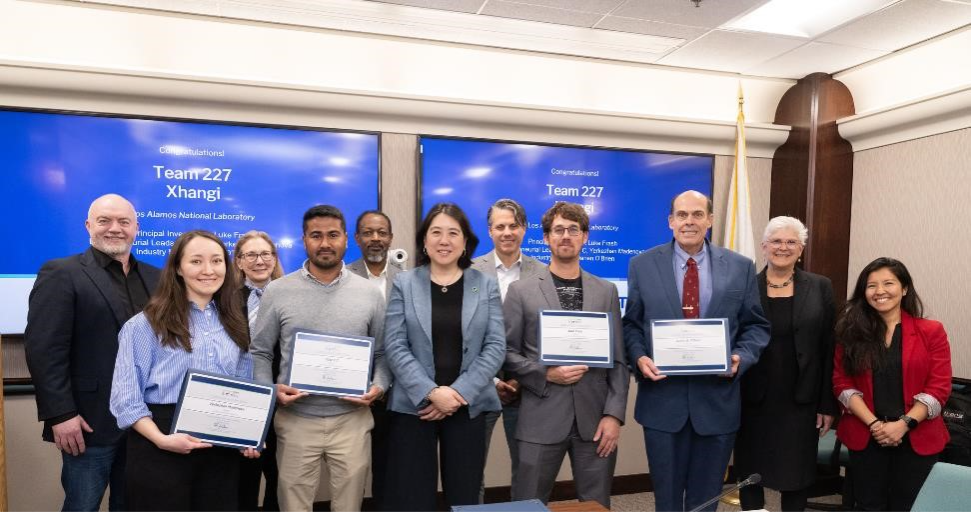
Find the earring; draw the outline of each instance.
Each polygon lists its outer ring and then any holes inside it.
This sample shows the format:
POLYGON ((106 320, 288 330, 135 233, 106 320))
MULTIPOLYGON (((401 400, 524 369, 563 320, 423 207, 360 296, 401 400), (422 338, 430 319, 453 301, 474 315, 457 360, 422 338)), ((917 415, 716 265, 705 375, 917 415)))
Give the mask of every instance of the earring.
POLYGON ((429 254, 427 252, 427 248, 423 247, 424 248, 422 250, 425 255, 429 254))

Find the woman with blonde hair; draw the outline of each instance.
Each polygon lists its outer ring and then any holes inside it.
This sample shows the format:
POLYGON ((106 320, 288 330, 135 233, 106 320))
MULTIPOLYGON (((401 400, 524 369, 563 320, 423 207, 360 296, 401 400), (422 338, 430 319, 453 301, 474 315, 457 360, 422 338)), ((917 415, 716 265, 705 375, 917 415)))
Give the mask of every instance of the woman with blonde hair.
MULTIPOLYGON (((250 230, 237 239, 233 256, 235 270, 238 278, 240 303, 242 307, 243 315, 247 320, 250 334, 252 333, 263 293, 270 282, 284 275, 274 241, 265 231, 250 230)), ((261 458, 257 460, 244 461, 240 469, 239 502, 239 511, 255 511, 260 509, 258 505, 261 474, 266 480, 266 484, 262 507, 264 511, 279 511, 277 495, 278 473, 276 457, 276 436, 272 424, 267 432, 266 445, 261 458)), ((278 345, 273 364, 273 372, 274 382, 279 372, 280 357, 278 345)))

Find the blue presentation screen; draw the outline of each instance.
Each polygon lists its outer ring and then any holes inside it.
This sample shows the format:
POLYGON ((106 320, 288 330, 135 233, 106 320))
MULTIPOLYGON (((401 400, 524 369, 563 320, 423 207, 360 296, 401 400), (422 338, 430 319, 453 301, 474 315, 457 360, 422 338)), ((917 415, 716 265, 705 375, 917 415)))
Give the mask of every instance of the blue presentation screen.
POLYGON ((544 242, 540 223, 542 215, 555 201, 562 200, 582 204, 591 217, 590 236, 581 256, 581 267, 597 276, 617 282, 622 298, 626 296, 626 277, 630 258, 649 248, 672 239, 667 219, 672 198, 682 191, 693 189, 711 195, 713 156, 528 144, 428 137, 421 137, 422 186, 422 214, 435 203, 443 201, 455 202, 465 210, 481 240, 478 253, 484 254, 493 248, 487 233, 486 213, 490 205, 500 198, 511 198, 521 203, 527 211, 529 225, 523 242, 523 253, 549 263, 549 250, 544 242))
MULTIPOLYGON (((42 262, 84 251, 89 245, 84 223, 91 200, 106 193, 118 193, 133 201, 141 228, 131 252, 139 259, 161 267, 175 238, 188 229, 208 229, 220 236, 231 250, 240 235, 252 229, 267 231, 277 244, 284 271, 294 271, 306 257, 301 241, 303 212, 312 205, 324 203, 338 206, 349 220, 348 231, 353 232, 353 221, 360 212, 378 207, 379 156, 377 135, 369 134, 37 112, 0 110, 0 149, 4 194, 0 209, 3 220, 0 234, 12 250, 0 262, 0 332, 22 332, 25 324, 27 293, 42 262)), ((349 262, 359 256, 356 244, 350 242, 345 260, 349 262)))

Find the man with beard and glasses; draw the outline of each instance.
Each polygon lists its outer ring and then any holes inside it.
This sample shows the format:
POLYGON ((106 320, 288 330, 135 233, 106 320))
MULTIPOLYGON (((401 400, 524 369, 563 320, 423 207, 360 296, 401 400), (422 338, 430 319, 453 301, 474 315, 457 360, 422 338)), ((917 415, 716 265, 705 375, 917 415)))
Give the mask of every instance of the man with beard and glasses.
POLYGON ((110 485, 109 510, 125 510, 125 438, 108 406, 120 329, 128 319, 142 311, 159 279, 160 270, 131 256, 131 247, 139 229, 133 205, 120 195, 110 194, 98 198, 90 206, 85 226, 90 236, 90 248, 81 254, 47 262, 40 269, 30 295, 25 341, 27 361, 35 388, 39 420, 44 422, 43 439, 53 443, 62 453, 61 481, 65 494, 63 511, 98 510, 106 489, 110 485))
POLYGON ((512 485, 512 500, 541 499, 545 504, 549 499, 564 456, 569 453, 578 499, 582 501, 596 501, 608 509, 621 427, 625 417, 630 374, 625 362, 618 290, 614 284, 582 270, 579 257, 589 236, 589 216, 580 204, 560 202, 554 204, 543 216, 541 222, 545 240, 551 251, 551 263, 538 274, 522 278, 510 285, 503 306, 506 332, 507 350, 503 368, 507 376, 518 380, 522 388, 521 404, 516 433, 518 444, 518 474, 512 485), (543 309, 607 313, 612 326, 610 343, 614 361, 611 368, 582 365, 547 366, 540 362, 540 313, 543 309))
MULTIPOLYGON (((355 240, 363 257, 347 265, 348 271, 367 279, 378 288, 387 300, 394 278, 402 269, 395 264, 389 261, 388 254, 393 238, 392 226, 389 217, 379 210, 367 210, 358 217, 356 224, 355 240)), ((387 466, 388 448, 387 444, 389 423, 386 396, 372 402, 371 410, 374 420, 374 427, 371 434, 372 440, 372 452, 371 465, 372 477, 371 494, 374 501, 374 509, 383 510, 384 485, 387 466)))
POLYGON ((274 420, 278 443, 279 486, 278 493, 281 511, 311 511, 319 484, 321 462, 326 462, 330 478, 331 510, 336 512, 360 510, 370 461, 370 432, 374 423, 368 407, 389 388, 390 375, 383 357, 383 340, 385 301, 377 287, 348 271, 342 261, 348 241, 343 214, 335 206, 319 205, 309 209, 303 216, 303 241, 308 258, 298 270, 270 283, 263 295, 252 337, 255 379, 272 383, 272 366, 275 347, 279 345, 281 358, 277 389, 278 408, 274 420), (373 379, 369 391, 359 398, 338 398, 301 392, 285 384, 289 374, 295 333, 308 331, 351 336, 374 337, 373 379))

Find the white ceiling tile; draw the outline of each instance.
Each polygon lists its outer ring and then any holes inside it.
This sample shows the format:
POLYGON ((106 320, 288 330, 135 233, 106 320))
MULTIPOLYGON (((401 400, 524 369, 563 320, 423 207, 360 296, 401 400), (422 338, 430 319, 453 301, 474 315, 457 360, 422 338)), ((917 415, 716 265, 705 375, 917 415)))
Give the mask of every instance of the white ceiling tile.
POLYGON ((815 72, 834 73, 880 57, 890 52, 824 43, 812 42, 789 52, 747 69, 742 69, 742 73, 758 76, 766 76, 798 79, 815 72))
POLYGON ((971 5, 961 3, 936 0, 906 0, 839 28, 818 38, 818 41, 882 50, 893 51, 917 43, 971 23, 971 5))
POLYGON ((625 0, 506 0, 513 3, 530 4, 540 6, 601 14, 606 14, 625 2, 625 0))
POLYGON ((373 2, 394 4, 432 9, 469 13, 476 13, 485 0, 368 0, 373 2))
POLYGON ((554 8, 495 0, 490 0, 480 14, 501 17, 583 27, 591 27, 603 16, 599 14, 554 8))
POLYGON ((804 40, 766 34, 734 32, 715 30, 674 51, 658 61, 661 64, 683 67, 724 71, 737 72, 749 68, 780 55, 806 43, 804 40))
POLYGON ((631 0, 610 14, 618 16, 691 26, 711 28, 717 27, 758 6, 764 4, 768 0, 703 0, 697 8, 690 0, 631 0))
POLYGON ((596 25, 596 28, 617 31, 677 38, 684 39, 689 41, 701 36, 710 30, 705 28, 655 22, 643 20, 613 16, 607 16, 601 22, 596 25))

